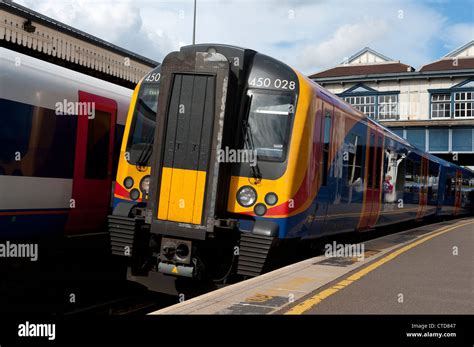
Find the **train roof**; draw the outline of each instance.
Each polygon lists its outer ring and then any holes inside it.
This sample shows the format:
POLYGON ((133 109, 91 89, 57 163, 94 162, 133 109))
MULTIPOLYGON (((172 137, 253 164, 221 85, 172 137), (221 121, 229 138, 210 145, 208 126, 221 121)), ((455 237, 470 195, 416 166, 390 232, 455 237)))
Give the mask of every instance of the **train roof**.
POLYGON ((120 124, 124 124, 133 90, 84 74, 5 48, 0 47, 0 71, 2 83, 10 87, 1 89, 1 97, 11 100, 37 106, 54 109, 57 102, 61 102, 65 99, 69 101, 75 101, 78 97, 78 89, 115 100, 117 104, 117 118, 120 124), (16 65, 18 61, 20 65, 16 65))

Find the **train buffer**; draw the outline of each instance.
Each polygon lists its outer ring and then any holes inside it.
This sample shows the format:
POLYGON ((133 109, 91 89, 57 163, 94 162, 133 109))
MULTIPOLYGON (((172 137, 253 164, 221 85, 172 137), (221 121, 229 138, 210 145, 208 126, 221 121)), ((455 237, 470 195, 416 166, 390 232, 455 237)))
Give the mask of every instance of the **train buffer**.
POLYGON ((474 312, 474 292, 472 288, 472 274, 474 270, 474 217, 431 224, 365 241, 352 251, 363 250, 363 253, 342 256, 347 249, 334 243, 326 245, 326 253, 248 280, 234 284, 151 313, 152 315, 167 314, 465 314, 474 312))

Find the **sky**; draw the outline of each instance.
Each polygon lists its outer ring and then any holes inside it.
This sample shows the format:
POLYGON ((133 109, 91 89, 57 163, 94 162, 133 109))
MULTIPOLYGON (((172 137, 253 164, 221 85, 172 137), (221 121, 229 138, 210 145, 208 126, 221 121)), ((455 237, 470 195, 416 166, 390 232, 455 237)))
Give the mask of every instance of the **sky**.
MULTIPOLYGON (((470 0, 329 0, 197 0, 196 43, 225 43, 250 48, 277 58, 308 75, 337 65, 364 47, 370 47, 386 56, 417 68, 440 58, 456 48, 474 39, 474 1, 470 0)), ((16 2, 85 32, 157 61, 161 61, 166 54, 192 42, 193 0, 17 0, 16 2)))

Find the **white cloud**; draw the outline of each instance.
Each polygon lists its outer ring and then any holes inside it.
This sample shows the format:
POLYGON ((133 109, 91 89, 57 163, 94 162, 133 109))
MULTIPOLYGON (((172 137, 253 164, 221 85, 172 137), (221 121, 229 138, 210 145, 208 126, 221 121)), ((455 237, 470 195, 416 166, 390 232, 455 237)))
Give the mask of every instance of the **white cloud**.
POLYGON ((463 45, 472 40, 474 40, 474 23, 457 23, 450 26, 444 31, 442 38, 445 42, 445 47, 451 50, 463 45))
POLYGON ((344 25, 337 29, 333 36, 326 40, 316 45, 311 44, 304 47, 301 56, 301 66, 306 69, 318 66, 331 66, 342 61, 344 57, 348 57, 365 46, 369 46, 375 40, 383 37, 388 29, 386 22, 380 20, 348 25, 344 25))

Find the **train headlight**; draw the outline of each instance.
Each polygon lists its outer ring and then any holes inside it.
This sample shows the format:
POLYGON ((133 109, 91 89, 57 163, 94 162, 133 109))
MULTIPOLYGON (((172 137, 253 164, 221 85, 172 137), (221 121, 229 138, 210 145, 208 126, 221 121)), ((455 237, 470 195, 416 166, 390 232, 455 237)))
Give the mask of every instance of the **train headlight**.
POLYGON ((140 194, 139 190, 135 188, 130 191, 130 198, 133 200, 137 200, 139 198, 140 194))
POLYGON ((257 193, 253 187, 249 186, 243 186, 238 190, 236 198, 238 203, 242 206, 245 207, 249 207, 256 203, 257 197, 257 193))
POLYGON ((129 189, 133 187, 134 183, 134 181, 132 177, 129 176, 124 179, 123 183, 125 187, 125 188, 129 189))
POLYGON ((256 215, 261 216, 265 215, 265 214, 267 211, 267 209, 265 205, 261 203, 259 203, 254 207, 254 211, 256 215))
POLYGON ((148 175, 143 178, 140 183, 140 188, 142 191, 143 192, 147 194, 149 193, 150 180, 150 176, 148 175))
POLYGON ((271 192, 267 194, 266 193, 265 200, 266 204, 270 206, 271 206, 275 205, 278 201, 278 197, 275 193, 271 192))

